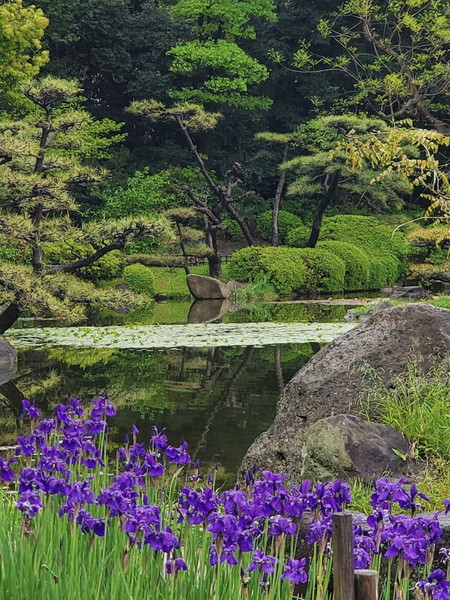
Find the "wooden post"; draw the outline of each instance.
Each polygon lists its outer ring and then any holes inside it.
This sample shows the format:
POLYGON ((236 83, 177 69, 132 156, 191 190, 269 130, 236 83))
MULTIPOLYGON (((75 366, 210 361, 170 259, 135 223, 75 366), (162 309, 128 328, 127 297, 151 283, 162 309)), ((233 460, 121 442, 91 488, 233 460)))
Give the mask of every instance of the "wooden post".
POLYGON ((355 582, 355 590, 356 600, 378 600, 378 574, 376 570, 361 569, 361 570, 354 570, 355 582))
POLYGON ((344 513, 337 513, 332 515, 333 565, 334 600, 355 600, 354 564, 353 551, 353 530, 352 515, 344 513))

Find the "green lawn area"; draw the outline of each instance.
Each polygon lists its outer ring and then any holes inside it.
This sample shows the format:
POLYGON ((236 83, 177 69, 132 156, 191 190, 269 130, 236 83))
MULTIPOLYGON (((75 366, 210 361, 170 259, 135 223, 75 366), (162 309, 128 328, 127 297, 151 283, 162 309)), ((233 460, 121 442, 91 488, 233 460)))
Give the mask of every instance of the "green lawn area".
MULTIPOLYGON (((186 275, 184 269, 179 268, 153 267, 152 269, 154 276, 156 293, 162 293, 166 294, 170 297, 176 297, 191 296, 186 283, 186 275)), ((195 267, 190 267, 190 272, 194 274, 204 275, 208 275, 208 266, 206 265, 195 267)))

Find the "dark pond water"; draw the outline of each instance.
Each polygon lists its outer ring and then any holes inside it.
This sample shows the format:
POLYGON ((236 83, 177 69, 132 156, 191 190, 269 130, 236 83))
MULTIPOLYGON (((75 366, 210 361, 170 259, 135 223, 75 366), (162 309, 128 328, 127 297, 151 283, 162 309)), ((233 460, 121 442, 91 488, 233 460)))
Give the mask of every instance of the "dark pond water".
MULTIPOLYGON (((88 400, 107 391, 111 399, 118 407, 118 414, 111 426, 113 443, 120 444, 134 423, 141 430, 140 441, 146 441, 152 425, 167 428, 171 443, 176 444, 182 439, 188 440, 192 455, 203 463, 206 471, 220 463, 219 480, 232 483, 244 453, 255 438, 272 424, 278 393, 300 367, 321 347, 317 342, 302 344, 287 344, 262 346, 134 350, 60 347, 19 350, 19 369, 13 380, 0 388, 4 400, 0 410, 0 444, 14 443, 18 425, 17 417, 23 396, 34 400, 43 410, 50 412, 53 406, 74 396, 88 400)), ((250 322, 277 321, 281 322, 342 321, 347 308, 343 306, 329 306, 256 303, 247 307, 234 309, 222 318, 222 322, 250 322)), ((155 306, 150 312, 122 315, 104 312, 92 319, 91 324, 121 324, 180 323, 187 322, 191 304, 186 302, 171 302, 155 306)), ((19 327, 36 326, 35 322, 26 320, 19 323, 19 327)))

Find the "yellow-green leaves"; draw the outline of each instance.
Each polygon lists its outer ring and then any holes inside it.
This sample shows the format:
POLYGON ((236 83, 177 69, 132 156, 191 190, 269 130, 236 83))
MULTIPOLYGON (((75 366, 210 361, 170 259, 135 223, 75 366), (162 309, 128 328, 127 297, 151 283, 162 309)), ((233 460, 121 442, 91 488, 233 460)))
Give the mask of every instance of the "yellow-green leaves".
POLYGON ((204 131, 213 129, 221 117, 220 113, 214 113, 206 111, 202 105, 186 102, 181 102, 176 104, 171 107, 166 107, 162 103, 152 100, 134 101, 127 110, 131 113, 140 115, 154 121, 163 120, 175 120, 179 121, 181 125, 192 131, 204 131))
POLYGON ((43 50, 41 41, 48 23, 41 9, 34 6, 24 7, 21 0, 13 0, 0 3, 0 97, 8 104, 13 102, 14 95, 23 80, 35 77, 41 68, 48 60, 48 52, 43 50))

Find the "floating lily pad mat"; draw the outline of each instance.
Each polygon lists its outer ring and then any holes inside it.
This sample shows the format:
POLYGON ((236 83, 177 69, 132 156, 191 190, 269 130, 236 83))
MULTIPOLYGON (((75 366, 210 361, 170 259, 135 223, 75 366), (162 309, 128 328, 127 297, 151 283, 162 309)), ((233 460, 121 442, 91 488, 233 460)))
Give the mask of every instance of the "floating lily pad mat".
POLYGON ((126 327, 122 326, 98 327, 34 328, 9 331, 7 339, 17 348, 31 348, 65 346, 85 348, 111 348, 134 349, 188 347, 239 346, 282 344, 294 343, 298 344, 311 342, 328 343, 339 335, 353 328, 355 324, 345 323, 265 323, 251 323, 164 325, 126 327))

